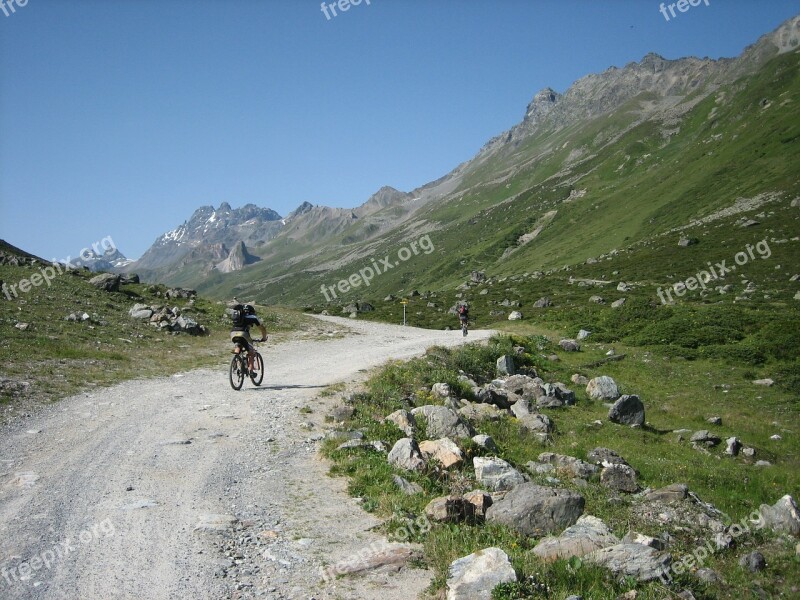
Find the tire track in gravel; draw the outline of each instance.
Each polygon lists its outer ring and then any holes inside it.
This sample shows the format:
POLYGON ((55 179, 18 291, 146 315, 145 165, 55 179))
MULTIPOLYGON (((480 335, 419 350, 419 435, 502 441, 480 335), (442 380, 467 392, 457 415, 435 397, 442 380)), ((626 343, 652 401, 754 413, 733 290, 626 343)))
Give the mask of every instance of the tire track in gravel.
MULTIPOLYGON (((453 346, 465 342, 459 331, 446 332, 322 317, 331 331, 347 332, 344 337, 318 341, 297 341, 262 347, 267 373, 263 386, 255 389, 248 381, 241 392, 233 392, 227 381, 227 367, 192 371, 167 378, 133 381, 65 399, 4 430, 0 442, 0 597, 32 599, 178 599, 264 598, 279 599, 378 598, 385 600, 413 597, 428 585, 429 574, 414 569, 325 582, 320 579, 320 567, 350 555, 383 538, 369 531, 379 522, 346 495, 346 481, 326 477, 327 466, 315 456, 324 414, 335 401, 317 396, 329 384, 363 379, 363 371, 392 359, 412 358, 434 344, 453 346), (305 404, 314 408, 310 419, 297 410, 305 404), (219 520, 220 514, 238 519, 231 527, 219 520), (308 420, 317 421, 312 430, 303 428, 308 420)), ((486 339, 491 332, 474 330, 466 341, 486 339)), ((226 360, 228 348, 220 348, 220 360, 226 360)))

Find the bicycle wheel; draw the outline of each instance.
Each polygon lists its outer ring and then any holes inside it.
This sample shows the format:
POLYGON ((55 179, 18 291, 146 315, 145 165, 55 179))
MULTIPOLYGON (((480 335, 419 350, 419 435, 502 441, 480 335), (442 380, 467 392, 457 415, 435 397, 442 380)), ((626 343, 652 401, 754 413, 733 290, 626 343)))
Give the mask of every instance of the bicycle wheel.
POLYGON ((253 365, 254 369, 250 373, 250 379, 254 385, 258 386, 262 383, 264 376, 264 368, 263 359, 260 353, 256 352, 253 358, 253 365))
POLYGON ((463 336, 467 336, 468 332, 468 326, 466 322, 463 322, 462 325, 462 334, 463 336))
POLYGON ((242 387, 244 382, 246 370, 246 365, 240 355, 235 355, 232 359, 230 365, 229 377, 231 386, 235 390, 240 390, 242 387))

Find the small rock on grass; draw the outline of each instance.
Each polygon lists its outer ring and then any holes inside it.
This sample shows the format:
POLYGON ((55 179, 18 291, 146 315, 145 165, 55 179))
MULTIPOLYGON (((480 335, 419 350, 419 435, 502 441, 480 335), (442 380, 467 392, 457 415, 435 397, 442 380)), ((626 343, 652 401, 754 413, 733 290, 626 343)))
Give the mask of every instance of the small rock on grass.
POLYGON ((518 579, 506 553, 499 548, 490 547, 453 561, 448 569, 447 586, 447 600, 492 600, 492 590, 500 584, 514 582, 518 579))

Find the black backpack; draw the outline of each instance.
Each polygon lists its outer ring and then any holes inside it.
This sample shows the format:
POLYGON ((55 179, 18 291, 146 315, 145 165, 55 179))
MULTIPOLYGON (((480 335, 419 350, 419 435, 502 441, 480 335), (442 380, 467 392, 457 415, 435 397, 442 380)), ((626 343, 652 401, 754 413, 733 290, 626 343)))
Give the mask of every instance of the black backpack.
POLYGON ((246 316, 245 309, 244 305, 240 304, 236 304, 231 310, 231 314, 232 322, 234 327, 244 327, 246 323, 246 316))

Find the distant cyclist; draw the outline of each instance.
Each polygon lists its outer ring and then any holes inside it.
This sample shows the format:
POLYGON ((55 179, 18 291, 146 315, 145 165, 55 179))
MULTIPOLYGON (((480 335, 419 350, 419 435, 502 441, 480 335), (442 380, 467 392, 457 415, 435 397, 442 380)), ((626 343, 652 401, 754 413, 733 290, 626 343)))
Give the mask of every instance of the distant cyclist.
POLYGON ((231 339, 234 343, 239 342, 243 342, 247 345, 248 361, 248 371, 252 373, 255 350, 252 344, 253 341, 250 335, 250 327, 256 326, 260 331, 261 335, 261 339, 255 341, 263 342, 267 340, 267 333, 265 327, 256 315, 254 307, 250 304, 242 305, 237 303, 232 310, 233 327, 230 333, 231 339))
POLYGON ((469 314, 469 308, 468 304, 464 303, 457 308, 457 312, 459 316, 460 324, 462 330, 463 336, 466 336, 468 332, 469 314))

